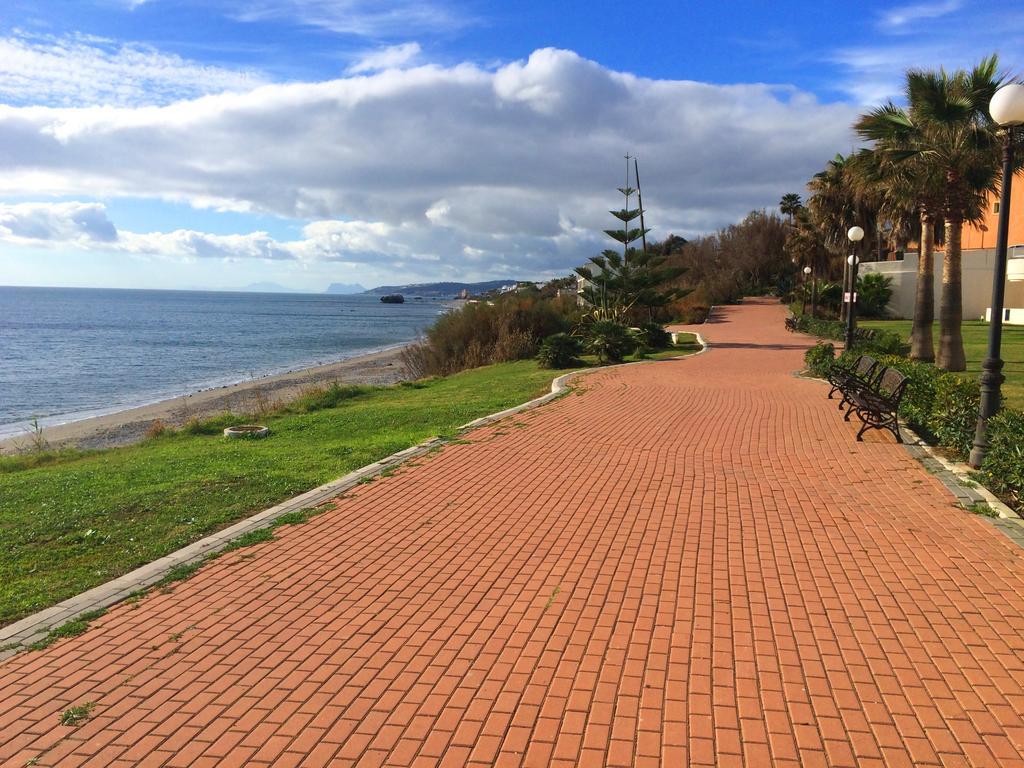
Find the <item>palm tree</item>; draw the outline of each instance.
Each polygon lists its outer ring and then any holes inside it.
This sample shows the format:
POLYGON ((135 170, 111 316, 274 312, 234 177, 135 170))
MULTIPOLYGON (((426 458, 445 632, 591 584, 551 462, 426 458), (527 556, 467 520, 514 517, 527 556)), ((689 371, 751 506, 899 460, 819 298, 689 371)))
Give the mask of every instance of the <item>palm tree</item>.
POLYGON ((934 306, 934 253, 936 212, 941 210, 943 179, 935 174, 934 167, 925 162, 905 158, 908 145, 905 122, 893 118, 895 106, 888 104, 860 116, 854 127, 861 137, 874 142, 874 148, 861 150, 851 168, 854 182, 865 194, 873 196, 877 203, 880 216, 891 225, 892 236, 904 242, 916 236, 920 245, 915 301, 911 338, 911 359, 934 363, 935 357, 933 338, 934 306))
POLYGON ((811 267, 811 298, 812 316, 816 317, 818 304, 817 281, 826 275, 828 256, 820 230, 813 224, 806 209, 802 208, 795 214, 794 224, 787 234, 784 249, 786 256, 790 257, 793 264, 811 267))
POLYGON ((779 206, 781 213, 789 217, 789 225, 794 226, 794 217, 803 207, 801 196, 796 193, 787 193, 782 196, 779 206))
POLYGON ((825 170, 815 175, 806 187, 811 193, 807 203, 812 219, 822 230, 826 246, 837 255, 843 256, 848 249, 847 230, 854 225, 860 225, 870 237, 875 231, 876 212, 873 200, 862 192, 855 183, 850 162, 852 158, 838 154, 827 165, 825 170))
MULTIPOLYGON (((962 315, 961 236, 964 222, 978 221, 982 215, 985 196, 995 191, 1000 168, 997 129, 988 114, 988 102, 1004 80, 998 73, 997 55, 984 59, 970 71, 958 70, 953 72, 913 70, 907 72, 905 91, 909 109, 905 110, 890 104, 869 114, 867 121, 857 126, 862 137, 878 141, 893 162, 913 162, 911 177, 921 174, 927 197, 931 197, 933 183, 939 210, 944 220, 945 249, 940 306, 940 334, 937 365, 945 370, 962 371, 966 366, 961 329, 962 315)), ((925 254, 930 228, 922 215, 922 261, 927 261, 925 254)), ((924 202, 933 222, 936 211, 934 202, 924 202)), ((923 281, 930 283, 923 275, 919 275, 919 292, 923 281)))
MULTIPOLYGON (((846 270, 846 255, 849 251, 848 230, 855 225, 862 227, 867 235, 864 245, 869 250, 873 248, 870 241, 876 234, 876 213, 874 200, 857 186, 851 162, 852 158, 838 154, 827 165, 825 170, 815 175, 807 186, 811 194, 807 204, 812 220, 821 231, 825 245, 831 253, 841 261, 844 274, 846 270)), ((847 305, 844 301, 841 308, 841 315, 845 317, 847 305)), ((844 276, 844 291, 848 290, 844 276)))

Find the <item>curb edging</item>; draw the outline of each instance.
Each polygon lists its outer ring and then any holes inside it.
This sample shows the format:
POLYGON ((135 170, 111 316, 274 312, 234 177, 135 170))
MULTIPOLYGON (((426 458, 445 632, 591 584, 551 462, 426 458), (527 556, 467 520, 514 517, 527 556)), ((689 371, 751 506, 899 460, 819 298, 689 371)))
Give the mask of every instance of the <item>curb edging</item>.
MULTIPOLYGON (((985 517, 990 524, 1024 549, 1024 519, 1014 510, 1003 502, 985 486, 970 477, 974 469, 961 462, 954 461, 944 456, 901 419, 899 423, 900 431, 911 438, 902 444, 904 449, 955 496, 959 505, 967 511, 970 506, 976 504, 985 504, 996 513, 997 518, 985 517)), ((798 378, 829 384, 826 380, 798 371, 793 374, 798 378)))
MULTIPOLYGON (((116 578, 0 628, 1 661, 24 650, 33 643, 45 638, 49 631, 90 611, 107 608, 158 582, 175 567, 194 564, 219 551, 244 534, 269 527, 278 518, 288 513, 321 505, 366 481, 411 460, 425 455, 450 443, 448 438, 435 437, 392 454, 338 478, 243 519, 230 526, 116 578)), ((682 360, 702 354, 710 347, 699 333, 693 333, 702 348, 698 352, 660 360, 642 360, 594 369, 579 369, 562 374, 553 379, 549 393, 523 403, 466 423, 457 428, 455 437, 513 415, 537 408, 571 391, 568 380, 578 375, 621 366, 682 360)))

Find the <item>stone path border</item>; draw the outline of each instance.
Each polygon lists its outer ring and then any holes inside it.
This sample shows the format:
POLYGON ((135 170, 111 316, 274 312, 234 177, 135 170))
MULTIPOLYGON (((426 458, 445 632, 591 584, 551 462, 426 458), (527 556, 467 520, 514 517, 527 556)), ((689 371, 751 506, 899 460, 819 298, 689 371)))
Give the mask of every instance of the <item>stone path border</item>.
MULTIPOLYGON (((988 522, 1019 546, 1024 547, 1024 521, 1019 514, 999 499, 993 492, 970 477, 974 470, 968 465, 951 460, 940 453, 914 430, 901 420, 898 428, 911 439, 903 444, 908 453, 916 459, 952 493, 962 507, 969 508, 978 504, 985 504, 995 512, 997 517, 984 517, 988 522)), ((797 376, 829 384, 826 380, 798 372, 797 376)))
POLYGON ((997 517, 985 516, 985 520, 1020 547, 1024 548, 1024 521, 1017 512, 1001 501, 987 488, 971 478, 972 468, 965 464, 953 461, 945 457, 924 441, 914 430, 901 424, 901 429, 914 439, 905 444, 907 451, 918 460, 952 493, 956 496, 962 507, 969 508, 977 504, 985 504, 995 512, 997 517))
MULTIPOLYGON (((448 444, 448 439, 435 437, 360 468, 342 477, 264 510, 176 551, 103 584, 15 622, 0 629, 0 660, 10 657, 45 637, 49 631, 91 611, 107 608, 158 582, 174 568, 194 564, 219 551, 247 533, 268 527, 277 519, 286 514, 320 505, 364 482, 413 459, 423 456, 448 444)), ((594 369, 579 369, 561 375, 553 379, 549 393, 521 404, 466 423, 456 430, 456 437, 512 415, 539 407, 571 391, 567 381, 573 377, 594 369)), ((686 359, 706 352, 709 346, 699 333, 694 333, 701 348, 698 352, 665 360, 686 359)), ((643 360, 619 365, 633 365, 662 362, 658 360, 643 360)))

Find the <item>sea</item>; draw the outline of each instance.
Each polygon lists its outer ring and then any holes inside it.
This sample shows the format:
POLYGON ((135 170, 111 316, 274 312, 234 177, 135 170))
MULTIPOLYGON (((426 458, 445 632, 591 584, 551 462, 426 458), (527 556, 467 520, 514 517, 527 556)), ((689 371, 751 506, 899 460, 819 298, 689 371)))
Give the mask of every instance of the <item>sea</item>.
POLYGON ((0 287, 0 438, 23 433, 33 419, 46 426, 92 417, 249 379, 333 362, 411 342, 448 307, 438 300, 408 300, 403 304, 384 304, 375 296, 354 295, 14 287, 0 287))

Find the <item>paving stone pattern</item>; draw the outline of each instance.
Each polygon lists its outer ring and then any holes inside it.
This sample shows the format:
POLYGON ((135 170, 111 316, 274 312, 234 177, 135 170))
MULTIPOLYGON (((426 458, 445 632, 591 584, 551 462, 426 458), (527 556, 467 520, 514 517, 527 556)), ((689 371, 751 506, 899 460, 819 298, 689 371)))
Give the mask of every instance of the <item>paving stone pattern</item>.
POLYGON ((223 556, 171 590, 113 608, 83 635, 0 662, 0 764, 14 766, 262 766, 1008 766, 1024 766, 1024 570, 1020 549, 986 521, 959 508, 955 497, 907 451, 879 433, 859 444, 819 382, 793 378, 809 339, 785 333, 779 304, 754 302, 721 309, 701 331, 713 348, 691 359, 606 369, 583 377, 577 393, 490 426, 381 480, 360 486, 307 524, 278 528, 276 540, 223 556), (59 724, 62 710, 92 701, 90 717, 75 727, 59 724))

